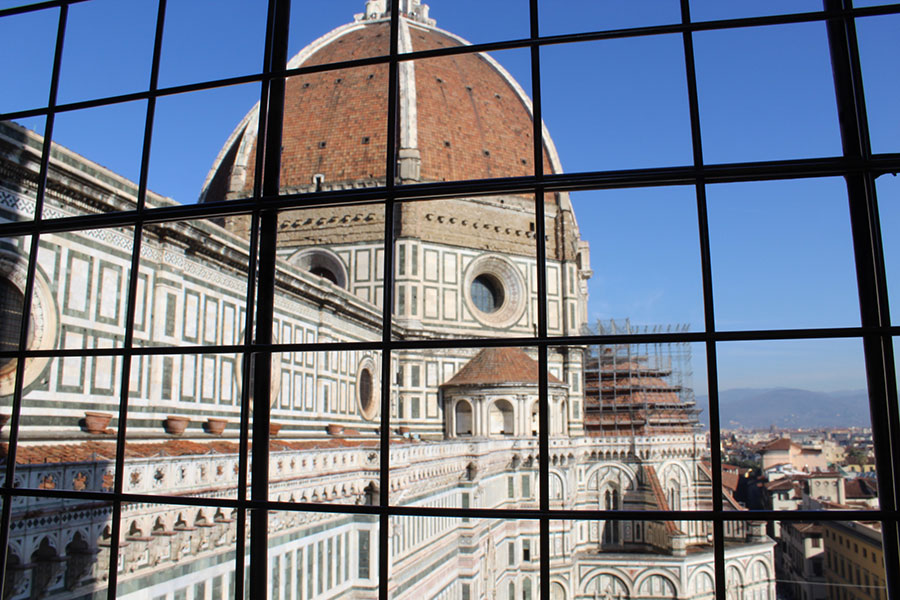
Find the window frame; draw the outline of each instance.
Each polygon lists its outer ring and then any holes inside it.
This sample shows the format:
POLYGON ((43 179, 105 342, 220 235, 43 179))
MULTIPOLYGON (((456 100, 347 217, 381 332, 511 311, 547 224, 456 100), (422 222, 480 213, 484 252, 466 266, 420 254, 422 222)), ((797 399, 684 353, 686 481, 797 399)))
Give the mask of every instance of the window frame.
MULTIPOLYGON (((278 183, 285 76, 308 72, 309 68, 286 70, 290 0, 270 0, 261 72, 252 75, 163 89, 157 86, 166 2, 159 3, 150 80, 146 90, 127 97, 148 100, 137 207, 132 211, 48 220, 42 216, 55 114, 123 101, 113 97, 59 106, 56 101, 68 8, 84 0, 54 0, 0 10, 0 18, 37 10, 59 9, 59 23, 47 106, 0 115, 0 120, 46 115, 47 123, 33 220, 0 224, 0 236, 31 235, 24 302, 31 305, 40 235, 89 228, 133 226, 134 244, 131 273, 137 275, 142 228, 154 222, 251 214, 251 240, 248 288, 246 319, 244 342, 234 347, 203 346, 205 353, 228 349, 242 353, 241 482, 237 499, 202 499, 205 505, 237 509, 237 531, 242 532, 249 521, 250 537, 236 536, 236 565, 250 557, 250 581, 245 581, 243 568, 235 569, 235 597, 244 597, 244 589, 267 586, 267 513, 273 510, 322 511, 322 506, 273 502, 267 493, 270 406, 261 402, 251 425, 248 410, 252 375, 253 397, 269 397, 272 353, 283 351, 313 351, 372 348, 389 357, 394 350, 428 346, 391 338, 393 275, 392 210, 397 203, 465 194, 480 195, 524 191, 536 197, 535 238, 545 240, 544 195, 559 191, 690 184, 696 188, 705 316, 703 331, 645 334, 641 341, 705 343, 709 385, 713 508, 706 511, 671 511, 659 517, 713 521, 716 598, 725 599, 724 524, 729 521, 784 519, 803 521, 864 519, 881 521, 888 597, 900 591, 900 554, 897 519, 900 490, 893 454, 900 441, 893 340, 900 328, 891 324, 875 186, 877 176, 900 170, 900 155, 871 153, 854 18, 900 13, 900 4, 853 9, 851 0, 825 0, 821 11, 692 23, 688 0, 681 0, 682 21, 678 24, 540 37, 537 0, 529 0, 530 37, 475 45, 461 49, 446 48, 406 54, 398 53, 398 2, 391 3, 390 54, 375 60, 389 66, 388 148, 396 148, 398 71, 402 62, 419 58, 511 48, 530 49, 533 96, 534 176, 403 186, 395 181, 395 157, 386 155, 384 188, 281 195, 278 183), (863 342, 879 487, 879 509, 872 511, 755 511, 741 514, 723 510, 722 491, 717 378, 716 342, 740 340, 829 339, 848 337, 863 342), (772 180, 824 176, 842 176, 847 184, 861 314, 859 328, 719 331, 715 325, 705 185, 719 182, 772 180), (544 173, 542 152, 540 48, 547 45, 658 34, 682 34, 691 117, 694 163, 686 167, 566 174, 544 173), (840 157, 715 165, 703 161, 692 34, 696 31, 811 21, 826 21, 841 125, 843 152, 840 157), (318 202, 322 204, 369 200, 382 197, 385 209, 384 329, 381 342, 366 344, 278 343, 272 338, 277 211, 318 202), (253 198, 233 202, 153 208, 146 207, 150 139, 155 101, 163 96, 252 81, 261 83, 260 142, 266 149, 257 159, 253 198), (253 482, 247 498, 247 466, 252 455, 253 482), (262 333, 255 340, 250 337, 254 328, 262 333)), ((651 519, 653 512, 566 511, 550 509, 549 472, 548 348, 565 344, 629 343, 631 335, 603 335, 569 338, 548 335, 546 269, 537 268, 538 324, 535 336, 503 343, 525 343, 538 349, 539 379, 539 429, 538 510, 403 507, 390 505, 386 492, 375 506, 328 507, 328 511, 376 516, 379 522, 377 571, 380 597, 388 598, 390 559, 389 519, 396 515, 526 518, 539 520, 540 597, 550 597, 550 521, 558 519, 651 519)), ((13 498, 45 496, 112 501, 113 509, 108 590, 115 597, 122 505, 142 499, 123 493, 125 428, 120 426, 117 438, 116 478, 111 494, 13 488, 26 357, 62 355, 27 348, 27 310, 17 350, 1 353, 17 362, 0 517, 0 551, 6 553, 13 498)), ((125 340, 121 348, 70 350, 66 356, 123 356, 119 423, 127 421, 130 357, 152 353, 133 344, 135 301, 139 275, 130 277, 125 340)), ((380 489, 389 490, 392 361, 382 360, 381 385, 380 489)), ((495 339, 441 340, 440 347, 488 347, 495 339)), ((191 504, 183 498, 156 495, 144 501, 191 504)), ((547 265, 545 244, 537 243, 537 265, 547 265)), ((181 348, 168 353, 174 356, 195 350, 181 348)))

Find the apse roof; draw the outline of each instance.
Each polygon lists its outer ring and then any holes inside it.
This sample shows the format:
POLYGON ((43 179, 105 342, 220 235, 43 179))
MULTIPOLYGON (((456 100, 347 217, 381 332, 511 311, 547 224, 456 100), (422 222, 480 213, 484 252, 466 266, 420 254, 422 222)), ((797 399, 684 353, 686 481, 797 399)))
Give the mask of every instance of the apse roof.
MULTIPOLYGON (((538 384, 538 363, 530 357, 520 348, 505 347, 503 348, 485 348, 467 363, 449 380, 443 386, 466 385, 519 384, 538 384)), ((547 375, 549 383, 562 383, 558 378, 549 373, 547 375)))

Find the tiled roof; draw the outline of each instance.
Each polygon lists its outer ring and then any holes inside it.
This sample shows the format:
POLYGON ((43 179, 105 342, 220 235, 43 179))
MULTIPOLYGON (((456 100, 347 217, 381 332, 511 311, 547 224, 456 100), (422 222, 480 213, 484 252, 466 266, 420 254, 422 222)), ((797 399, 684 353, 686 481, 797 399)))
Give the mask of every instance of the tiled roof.
POLYGON ((789 490, 794 489, 797 485, 795 480, 791 478, 784 478, 765 483, 765 488, 770 491, 774 491, 789 490))
POLYGON ((793 526, 798 532, 810 534, 817 534, 821 535, 823 530, 821 525, 817 524, 809 523, 794 523, 793 526))
POLYGON ((736 491, 739 483, 740 477, 736 472, 726 471, 723 467, 722 476, 722 485, 727 489, 732 491, 736 491))
POLYGON ((726 490, 723 490, 723 497, 724 503, 723 508, 727 511, 739 511, 748 510, 740 504, 730 491, 726 490))
POLYGON ((779 438, 765 445, 762 449, 763 452, 770 451, 788 451, 792 446, 796 446, 790 438, 779 438))
MULTIPOLYGON (((402 81, 402 92, 415 101, 402 103, 398 118, 401 128, 414 128, 413 139, 403 140, 421 153, 421 181, 459 180, 533 175, 534 171, 531 112, 525 101, 503 73, 478 52, 410 62, 415 77, 402 81)), ((314 176, 321 173, 326 184, 384 181, 387 145, 388 63, 294 75, 286 80, 280 183, 283 189, 310 187, 314 176)), ((390 26, 385 20, 340 28, 317 44, 305 48, 306 58, 294 57, 291 67, 310 67, 385 55, 389 52, 390 26)), ((228 182, 243 161, 252 166, 256 151, 255 126, 249 119, 221 156, 210 181, 206 200, 222 200, 233 185, 228 182), (246 158, 239 157, 239 147, 250 142, 246 158)), ((458 39, 434 28, 416 27, 411 30, 411 50, 418 51, 463 46, 458 39)), ((546 149, 543 153, 544 172, 551 173, 556 170, 546 149)), ((252 192, 253 174, 245 178, 243 194, 252 192)))
MULTIPOLYGON (((89 462, 110 462, 115 460, 116 446, 114 442, 87 441, 89 442, 52 444, 48 443, 34 444, 19 444, 16 455, 16 464, 66 463, 89 462)), ((238 444, 232 441, 214 440, 200 442, 189 440, 167 440, 159 442, 126 443, 126 458, 146 458, 160 456, 193 456, 211 454, 238 454, 238 444)), ((352 447, 378 446, 378 440, 372 439, 366 440, 358 439, 331 438, 319 440, 295 441, 276 439, 270 439, 270 451, 282 451, 352 447)), ((7 444, 0 444, 0 460, 7 456, 7 444)))
MULTIPOLYGON (((538 384, 538 363, 530 357, 520 348, 507 347, 503 348, 485 348, 467 363, 449 380, 443 386, 462 385, 476 385, 513 383, 538 384)), ((553 383, 562 383, 558 378, 548 373, 548 382, 553 383)))
POLYGON ((862 478, 852 478, 844 480, 844 484, 845 494, 847 499, 867 499, 877 497, 877 484, 874 480, 870 480, 862 478))
MULTIPOLYGON (((655 509, 662 511, 669 511, 670 509, 657 475, 655 469, 652 465, 647 465, 643 467, 646 481, 648 482, 652 492, 655 503, 655 509)), ((681 533, 673 521, 667 520, 664 523, 667 533, 672 534, 676 534, 681 533)))

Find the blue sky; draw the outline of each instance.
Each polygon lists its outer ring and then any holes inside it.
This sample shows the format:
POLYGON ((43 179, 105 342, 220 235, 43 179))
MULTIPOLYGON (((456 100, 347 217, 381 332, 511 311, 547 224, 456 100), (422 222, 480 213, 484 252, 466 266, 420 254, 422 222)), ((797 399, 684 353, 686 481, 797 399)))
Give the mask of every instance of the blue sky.
MULTIPOLYGON (((845 189, 840 178, 709 186, 708 193, 717 323, 719 329, 852 326, 860 324, 845 189)), ((681 36, 668 35, 544 47, 541 52, 544 117, 566 172, 691 164, 691 140, 681 36)), ((840 142, 824 24, 812 23, 695 34, 695 45, 704 157, 711 163, 839 155, 840 142)), ((692 329, 702 329, 703 312, 694 188, 671 187, 572 194, 582 233, 592 247, 591 318, 630 317, 635 323, 689 323, 692 329)), ((156 8, 153 1, 100 0, 71 7, 60 84, 60 103, 137 91, 148 82, 156 8)), ((160 77, 161 86, 251 73, 261 67, 266 3, 234 0, 169 0, 160 77)), ((158 104, 150 167, 150 188, 183 202, 194 202, 215 156, 231 130, 258 98, 259 85, 251 84, 161 99, 158 104)), ((784 385, 826 390, 864 388, 858 344, 831 341, 732 344, 721 347, 722 387, 784 385)), ((900 16, 865 18, 858 23, 867 105, 875 152, 900 152, 900 66, 900 16)), ((19 85, 5 86, 0 113, 45 105, 58 12, 54 9, 0 21, 0 55, 18 57, 0 62, 0 77, 19 85)), ((137 179, 146 103, 137 102, 59 115, 55 140, 129 178, 137 179)), ((540 0, 542 34, 671 23, 679 19, 678 0, 560 2, 540 0)), ((433 0, 429 5, 438 25, 476 43, 527 36, 529 27, 526 1, 433 0)), ((295 1, 292 11, 291 54, 364 9, 363 0, 295 1)), ((820 9, 820 1, 808 0, 751 2, 693 1, 691 14, 698 20, 820 9)), ((900 277, 900 245, 891 234, 900 220, 900 183, 888 175, 877 182, 891 287, 900 277)), ((512 49, 493 55, 531 92, 529 51, 512 49)), ((24 124, 42 131, 42 119, 30 119, 24 124)))

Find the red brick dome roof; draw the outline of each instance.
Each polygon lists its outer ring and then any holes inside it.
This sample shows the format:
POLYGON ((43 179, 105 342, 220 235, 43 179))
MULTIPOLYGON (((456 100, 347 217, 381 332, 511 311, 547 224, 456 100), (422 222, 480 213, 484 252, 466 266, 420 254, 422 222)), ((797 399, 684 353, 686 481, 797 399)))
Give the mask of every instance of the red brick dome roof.
MULTIPOLYGON (((530 175, 534 173, 530 99, 508 72, 483 52, 401 62, 399 77, 399 129, 397 137, 397 175, 407 182, 428 182, 530 175)), ((285 118, 282 151, 281 189, 286 192, 363 187, 384 184, 388 90, 388 68, 385 63, 348 69, 329 70, 289 78, 286 85, 285 118)), ((380 12, 368 12, 353 23, 339 27, 308 46, 290 61, 289 68, 321 65, 388 54, 389 23, 380 12)), ((212 168, 201 195, 202 202, 249 196, 256 150, 258 106, 252 109, 230 136, 212 168)), ((416 12, 406 12, 400 23, 400 52, 467 45, 463 39, 433 26, 434 22, 421 14, 422 7, 413 2, 416 12)), ((544 171, 550 173, 561 171, 554 147, 545 132, 544 171)))

